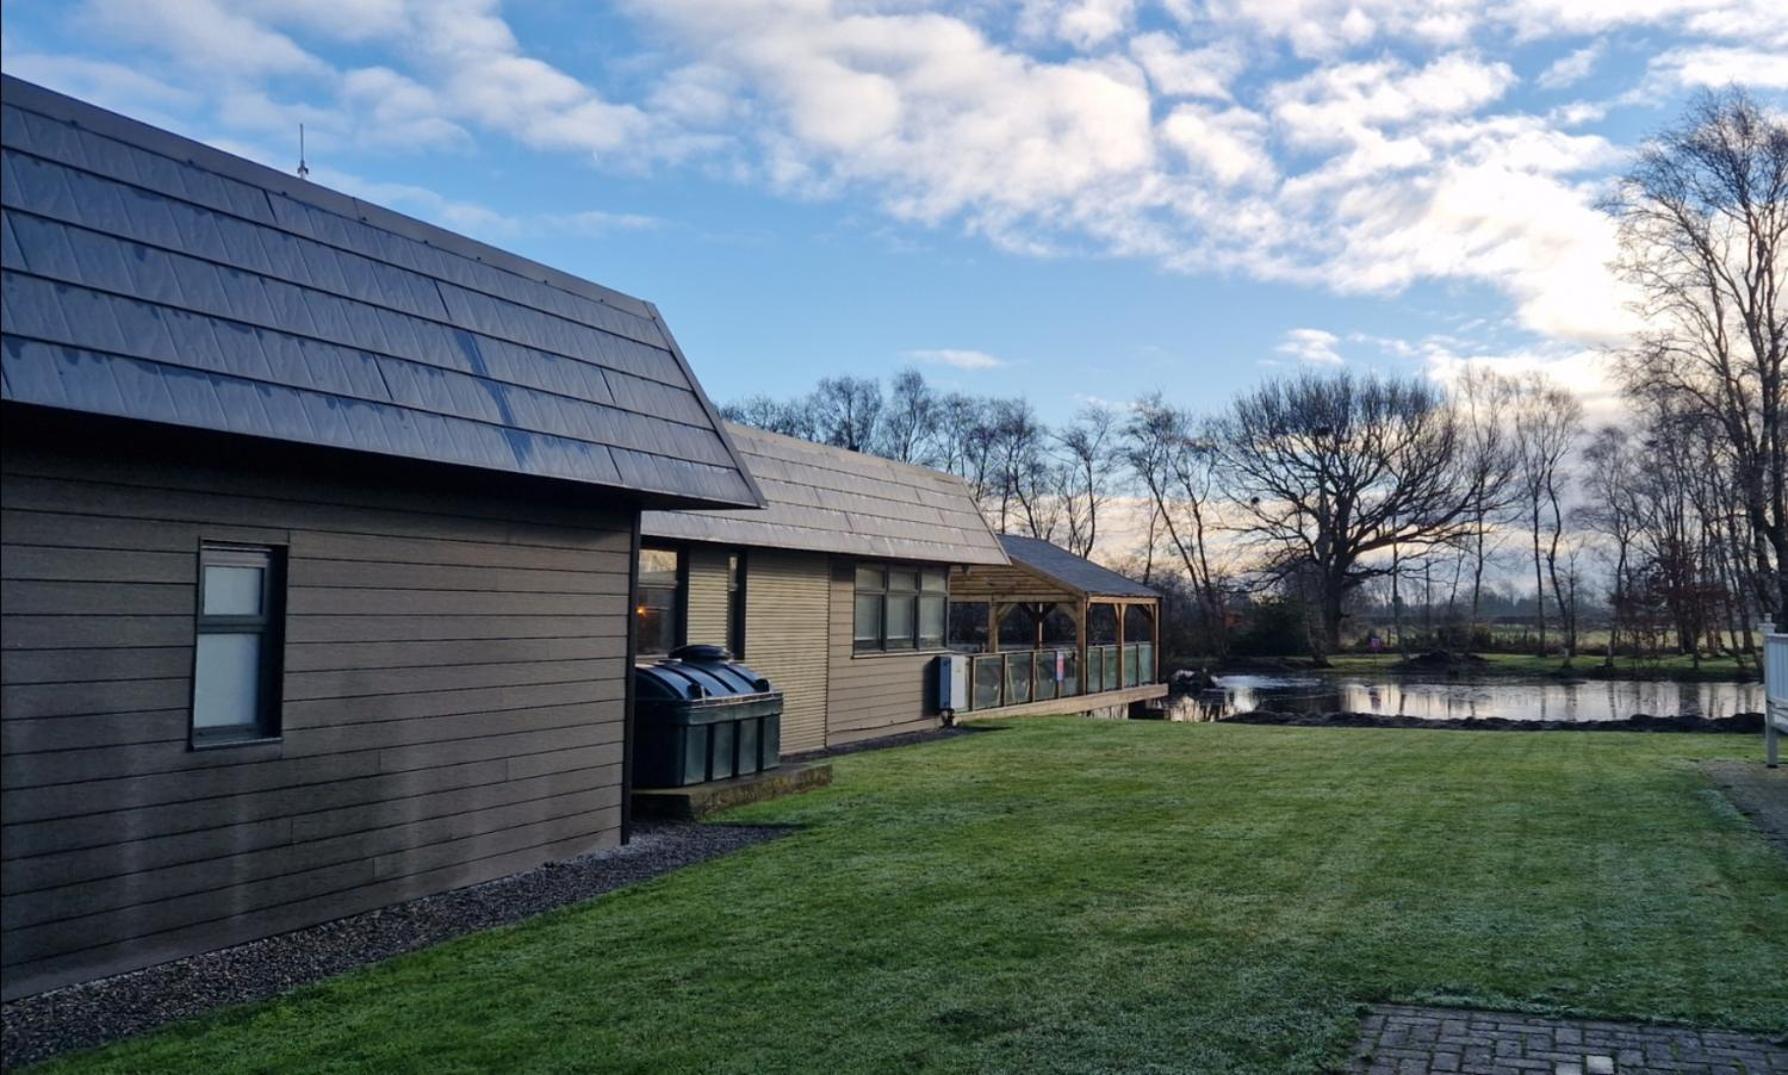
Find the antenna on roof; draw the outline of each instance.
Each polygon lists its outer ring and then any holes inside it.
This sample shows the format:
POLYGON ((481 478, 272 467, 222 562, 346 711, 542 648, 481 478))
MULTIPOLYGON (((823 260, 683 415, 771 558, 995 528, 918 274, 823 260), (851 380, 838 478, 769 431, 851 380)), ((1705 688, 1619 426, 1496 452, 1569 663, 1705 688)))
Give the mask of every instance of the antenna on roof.
POLYGON ((300 122, 299 127, 300 157, 296 172, 300 178, 306 178, 310 171, 305 160, 305 140, 304 125, 300 122))

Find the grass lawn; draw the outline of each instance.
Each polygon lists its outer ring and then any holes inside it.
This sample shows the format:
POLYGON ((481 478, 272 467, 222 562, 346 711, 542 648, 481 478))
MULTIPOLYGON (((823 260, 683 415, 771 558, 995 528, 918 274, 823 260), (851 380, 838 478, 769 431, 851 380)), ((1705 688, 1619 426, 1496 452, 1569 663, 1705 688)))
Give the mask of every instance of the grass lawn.
MULTIPOLYGON (((1541 657, 1532 654, 1500 653, 1479 654, 1486 663, 1472 667, 1471 676, 1552 676, 1563 674, 1591 677, 1606 675, 1618 678, 1654 678, 1689 681, 1754 680, 1758 678, 1754 659, 1726 655, 1703 656, 1698 668, 1689 656, 1667 655, 1654 660, 1617 657, 1613 671, 1604 671, 1602 653, 1582 652, 1567 671, 1559 656, 1541 657)), ((1330 657, 1331 671, 1354 673, 1390 673, 1402 656, 1393 652, 1377 654, 1346 653, 1330 657)), ((1288 658, 1306 665, 1308 658, 1288 658)))
POLYGON ((1788 1031, 1788 864, 1702 781, 1698 759, 1757 755, 1751 737, 1318 729, 1044 719, 932 744, 838 758, 833 788, 734 812, 730 820, 802 823, 806 831, 521 925, 455 941, 290 995, 62 1062, 55 1070, 122 1072, 608 1070, 642 1072, 1149 1071, 1320 1071, 1347 1054, 1362 1001, 1406 999, 1788 1031))

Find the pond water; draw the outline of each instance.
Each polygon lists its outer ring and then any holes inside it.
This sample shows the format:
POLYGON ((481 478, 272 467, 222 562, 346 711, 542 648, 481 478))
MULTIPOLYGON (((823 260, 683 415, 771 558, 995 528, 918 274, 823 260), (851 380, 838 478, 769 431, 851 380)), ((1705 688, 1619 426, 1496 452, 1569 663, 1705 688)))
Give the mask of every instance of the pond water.
POLYGON ((1427 679, 1414 677, 1334 675, 1229 675, 1217 677, 1217 687, 1189 697, 1172 699, 1167 717, 1173 720, 1209 720, 1260 710, 1301 713, 1350 712, 1432 719, 1502 718, 1520 720, 1591 721, 1622 720, 1636 715, 1725 717, 1764 709, 1764 687, 1758 683, 1704 682, 1699 683, 1638 680, 1427 679))

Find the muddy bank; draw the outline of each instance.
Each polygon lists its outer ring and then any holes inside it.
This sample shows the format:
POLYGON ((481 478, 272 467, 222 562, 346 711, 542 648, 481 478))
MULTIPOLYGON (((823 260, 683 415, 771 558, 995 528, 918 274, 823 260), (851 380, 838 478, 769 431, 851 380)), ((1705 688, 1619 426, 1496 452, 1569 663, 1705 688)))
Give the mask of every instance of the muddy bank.
POLYGON ((1743 713, 1724 718, 1637 715, 1622 720, 1588 721, 1521 720, 1501 718, 1432 719, 1351 712, 1314 714, 1268 711, 1255 711, 1222 718, 1222 722, 1305 727, 1397 728, 1497 731, 1543 731, 1688 732, 1761 734, 1764 716, 1760 713, 1743 713))

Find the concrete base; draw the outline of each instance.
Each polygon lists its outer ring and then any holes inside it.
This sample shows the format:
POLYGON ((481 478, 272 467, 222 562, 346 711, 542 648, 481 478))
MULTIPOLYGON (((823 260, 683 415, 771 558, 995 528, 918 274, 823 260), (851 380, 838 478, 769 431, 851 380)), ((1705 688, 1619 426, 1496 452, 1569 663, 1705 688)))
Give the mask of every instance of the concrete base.
POLYGON ((634 817, 682 820, 698 820, 732 807, 798 793, 828 785, 832 782, 832 768, 830 762, 819 761, 784 765, 752 775, 679 788, 653 789, 635 789, 632 795, 632 809, 634 817))

